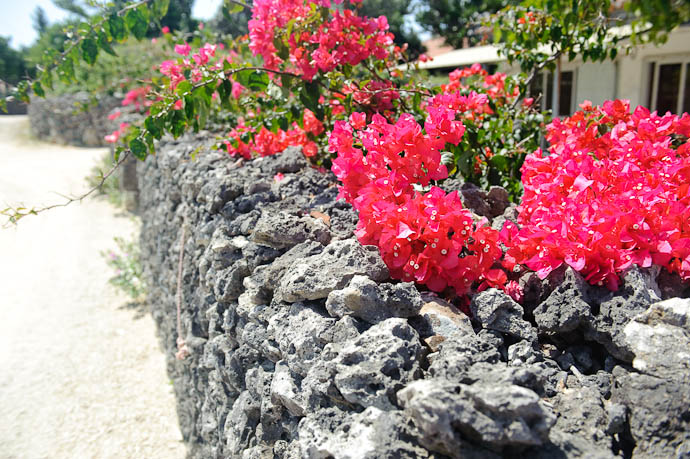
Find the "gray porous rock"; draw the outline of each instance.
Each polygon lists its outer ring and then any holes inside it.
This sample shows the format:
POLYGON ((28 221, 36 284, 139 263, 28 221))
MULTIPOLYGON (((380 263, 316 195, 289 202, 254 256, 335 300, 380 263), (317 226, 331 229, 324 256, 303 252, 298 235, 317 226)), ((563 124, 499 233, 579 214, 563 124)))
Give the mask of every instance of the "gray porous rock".
POLYGON ((625 343, 635 356, 631 365, 641 373, 664 378, 681 379, 690 375, 690 299, 673 298, 668 300, 652 304, 646 311, 636 317, 626 325, 623 331, 625 343))
POLYGON ((413 283, 385 284, 379 284, 365 276, 355 275, 345 289, 330 291, 326 304, 326 308, 333 317, 343 317, 347 315, 352 315, 365 321, 374 324, 386 319, 394 317, 400 317, 405 318, 414 316, 418 314, 423 305, 421 296, 413 283))
POLYGON ((524 311, 522 307, 506 294, 499 290, 492 288, 479 293, 473 297, 470 307, 475 319, 480 323, 483 328, 498 331, 519 338, 532 340, 536 339, 536 331, 531 324, 523 319, 524 311))
POLYGON ((408 383, 420 376, 420 366, 421 346, 417 333, 404 319, 392 318, 374 325, 355 339, 338 345, 329 345, 335 357, 326 364, 335 372, 335 386, 347 402, 365 407, 373 406, 385 410, 394 409, 393 398, 394 394, 408 383))
POLYGON ((454 383, 448 380, 426 379, 409 384, 397 394, 399 402, 421 433, 420 442, 431 450, 454 457, 490 457, 490 450, 500 453, 507 449, 521 448, 544 443, 556 417, 534 391, 515 385, 486 383, 470 385, 454 383), (475 443, 489 449, 483 452, 474 448, 475 443))
POLYGON ((599 300, 599 313, 595 315, 591 321, 586 324, 585 337, 604 345, 609 353, 618 359, 627 362, 631 362, 634 356, 631 347, 626 343, 624 329, 633 318, 647 310, 650 305, 661 300, 660 294, 655 281, 656 273, 634 266, 623 276, 621 285, 618 291, 609 293, 599 300))
POLYGON ((440 348, 441 343, 447 340, 459 339, 465 335, 475 335, 470 318, 451 304, 439 298, 423 294, 422 297, 424 304, 420 310, 418 316, 410 319, 410 323, 417 331, 422 339, 433 352, 437 352, 440 348))
POLYGON ((524 340, 510 346, 508 349, 508 360, 511 365, 516 366, 535 363, 544 361, 544 356, 537 348, 537 344, 533 341, 524 340))
POLYGON ((299 426, 299 441, 303 457, 313 458, 356 459, 383 459, 394 458, 409 459, 434 457, 429 452, 414 442, 415 429, 408 425, 404 415, 398 411, 383 411, 375 407, 370 407, 359 413, 347 413, 335 408, 327 409, 303 419, 299 426))
POLYGON ((389 271, 380 256, 377 248, 373 246, 363 246, 353 239, 332 242, 319 254, 312 256, 292 265, 281 280, 279 290, 282 300, 289 302, 326 298, 331 291, 344 288, 355 275, 365 275, 375 281, 383 281, 389 278, 389 271))
POLYGON ((268 156, 262 158, 257 162, 260 169, 272 179, 275 174, 280 173, 295 173, 309 166, 301 148, 302 147, 289 147, 280 154, 268 156))
POLYGON ((573 331, 588 320, 591 320, 591 308, 589 303, 593 294, 592 289, 582 276, 571 268, 567 266, 562 283, 542 302, 533 311, 537 326, 540 333, 559 333, 573 331))
POLYGON ((516 348, 514 348, 511 363, 507 364, 493 341, 484 336, 469 334, 459 338, 445 341, 440 344, 440 350, 426 357, 430 363, 428 370, 430 376, 468 384, 473 384, 477 382, 515 384, 532 390, 541 396, 553 396, 557 391, 558 386, 566 377, 566 373, 560 369, 557 363, 552 360, 535 357, 533 362, 524 362, 515 356, 516 348))
POLYGON ((467 334, 458 336, 440 343, 438 352, 429 355, 428 359, 431 365, 428 370, 430 375, 434 377, 440 377, 452 380, 457 380, 465 376, 467 373, 475 364, 484 362, 491 365, 501 362, 502 357, 497 348, 491 343, 474 334, 467 334))
POLYGON ((306 375, 310 368, 319 357, 322 349, 328 342, 327 338, 329 329, 335 325, 336 319, 325 316, 319 309, 311 305, 299 302, 291 304, 281 304, 276 313, 268 321, 267 334, 273 342, 277 343, 281 358, 285 360, 292 370, 302 375, 306 375))
POLYGON ((263 213, 261 217, 256 224, 252 236, 253 240, 257 243, 278 249, 282 249, 287 248, 308 240, 313 240, 319 242, 324 245, 328 244, 331 238, 328 228, 322 220, 307 216, 298 216, 285 212, 279 212, 275 214, 269 213, 263 213))
POLYGON ((627 371, 619 366, 613 370, 614 383, 612 387, 611 401, 628 408, 628 426, 634 445, 632 458, 687 457, 690 440, 690 376, 686 373, 679 379, 670 379, 627 371))
POLYGON ((550 400, 554 411, 558 414, 557 419, 549 434, 549 441, 537 448, 533 448, 525 453, 525 457, 532 457, 545 459, 559 456, 561 451, 569 451, 568 457, 585 459, 589 458, 604 459, 620 457, 613 453, 612 437, 607 431, 609 421, 604 399, 597 393, 584 388, 577 389, 566 389, 550 400))
POLYGON ((482 216, 491 217, 491 206, 488 200, 487 194, 484 190, 469 182, 464 182, 461 187, 459 194, 464 207, 470 209, 476 214, 482 216))
POLYGON ((269 264, 258 266, 244 284, 247 290, 252 292, 257 302, 270 302, 274 292, 288 268, 295 263, 322 252, 324 248, 322 244, 316 241, 310 240, 296 245, 269 264))

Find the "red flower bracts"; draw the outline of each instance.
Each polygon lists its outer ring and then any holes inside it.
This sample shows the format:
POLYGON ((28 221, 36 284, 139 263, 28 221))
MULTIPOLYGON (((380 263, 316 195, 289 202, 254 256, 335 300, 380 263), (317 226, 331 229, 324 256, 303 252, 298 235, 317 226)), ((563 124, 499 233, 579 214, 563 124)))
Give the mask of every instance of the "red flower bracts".
POLYGON ((519 263, 535 271, 542 279, 564 262, 583 274, 590 283, 617 289, 619 281, 618 274, 633 263, 643 267, 657 264, 677 273, 684 279, 690 279, 690 145, 687 141, 690 134, 690 115, 679 116, 668 114, 661 116, 639 106, 631 115, 628 101, 606 101, 601 108, 585 103, 580 111, 562 121, 557 119, 550 125, 547 138, 551 144, 548 155, 539 150, 527 157, 522 170, 522 179, 525 190, 519 217, 520 229, 508 223, 501 233, 501 239, 509 247, 503 264, 509 270, 519 263))
POLYGON ((451 286, 459 294, 467 293, 475 281, 487 281, 493 286, 502 287, 507 279, 496 274, 491 268, 502 255, 498 242, 499 234, 482 222, 474 222, 471 213, 463 207, 457 192, 448 193, 437 187, 429 186, 431 181, 445 179, 449 173, 441 162, 440 150, 448 143, 458 144, 464 132, 463 123, 455 120, 456 112, 450 108, 431 107, 424 129, 409 114, 404 114, 392 125, 382 115, 374 114, 370 123, 366 124, 366 116, 361 113, 351 114, 350 122, 338 121, 329 139, 330 150, 339 154, 333 162, 332 170, 341 182, 340 195, 350 202, 359 213, 359 222, 356 234, 360 242, 377 246, 393 277, 426 285, 430 290, 439 291, 451 286))
POLYGON ((361 17, 351 10, 333 10, 332 17, 319 24, 310 24, 305 21, 318 7, 330 8, 331 4, 330 0, 256 0, 252 8, 252 18, 249 23, 250 48, 254 55, 262 55, 266 68, 276 69, 284 62, 289 62, 291 70, 301 75, 304 80, 311 81, 318 72, 327 72, 346 64, 354 66, 372 56, 378 59, 385 59, 389 54, 393 41, 393 35, 388 32, 389 25, 385 16, 375 18, 361 17), (275 28, 290 30, 286 49, 282 54, 276 47, 275 28))

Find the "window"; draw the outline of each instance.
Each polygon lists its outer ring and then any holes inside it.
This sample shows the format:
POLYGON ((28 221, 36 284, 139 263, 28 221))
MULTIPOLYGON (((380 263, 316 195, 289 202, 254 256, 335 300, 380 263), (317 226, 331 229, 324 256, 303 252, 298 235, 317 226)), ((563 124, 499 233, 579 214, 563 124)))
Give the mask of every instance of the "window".
POLYGON ((562 71, 560 74, 560 84, 558 94, 558 102, 556 107, 554 107, 553 94, 553 90, 554 74, 552 73, 537 75, 530 85, 530 93, 532 97, 540 97, 542 110, 552 110, 553 114, 557 116, 568 116, 571 114, 574 91, 574 71, 562 71))
POLYGON ((649 72, 648 101, 651 110, 655 110, 662 115, 668 112, 679 114, 686 112, 690 112, 690 58, 683 59, 669 59, 651 63, 649 72))

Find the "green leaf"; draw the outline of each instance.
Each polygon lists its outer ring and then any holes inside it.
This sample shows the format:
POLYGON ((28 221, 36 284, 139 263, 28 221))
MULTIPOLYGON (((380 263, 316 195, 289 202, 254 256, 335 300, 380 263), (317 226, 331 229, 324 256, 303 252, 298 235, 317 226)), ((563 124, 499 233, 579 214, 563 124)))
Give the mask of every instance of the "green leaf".
POLYGON ((115 14, 111 14, 107 22, 107 25, 110 36, 116 41, 120 42, 124 41, 127 37, 127 31, 125 21, 119 16, 115 14))
POLYGON ((509 168, 507 168, 508 164, 508 158, 504 156, 500 155, 493 155, 489 160, 489 164, 490 162, 491 166, 496 168, 501 171, 505 171, 509 168))
POLYGON ((35 95, 42 98, 45 97, 45 93, 40 82, 39 81, 35 81, 32 85, 32 89, 35 95))
POLYGON ((115 51, 112 47, 105 32, 101 31, 98 36, 98 46, 102 49, 107 53, 113 56, 117 56, 117 55, 115 51))
POLYGON ((143 160, 146 158, 147 154, 146 155, 147 149, 146 144, 138 138, 134 138, 129 144, 129 147, 133 154, 137 159, 143 160))
POLYGON ((167 14, 170 2, 170 0, 155 0, 152 7, 152 11, 156 19, 160 19, 167 14))
POLYGON ((127 27, 138 40, 140 40, 144 38, 148 29, 148 23, 145 17, 142 12, 138 9, 129 10, 125 16, 125 22, 127 27))
POLYGON ((43 82, 48 89, 52 90, 53 88, 53 80, 52 73, 48 71, 46 71, 42 74, 43 78, 43 82))
POLYGON ((5 98, 1 98, 3 99, 0 99, 0 110, 3 112, 7 113, 7 103, 5 98))
POLYGON ((160 119, 150 116, 145 119, 144 125, 148 132, 156 139, 160 139, 162 135, 162 130, 160 124, 160 119))
POLYGON ((299 97, 301 102, 318 116, 317 112, 320 111, 319 98, 320 100, 320 88, 318 84, 314 81, 304 84, 300 91, 299 97))
POLYGON ((118 162, 121 155, 125 150, 125 148, 124 147, 120 145, 115 148, 114 155, 114 161, 117 162, 118 162))
POLYGON ((191 83, 187 80, 182 80, 178 85, 175 91, 177 95, 183 96, 185 94, 191 91, 192 87, 191 83))
POLYGON ((84 38, 81 44, 82 55, 87 64, 92 65, 96 62, 98 54, 98 46, 96 40, 89 38, 84 38))
POLYGON ((228 0, 224 0, 224 8, 226 12, 227 10, 227 14, 235 14, 241 12, 244 8, 241 4, 232 2, 228 0))
POLYGON ((64 83, 68 84, 68 85, 72 83, 74 79, 74 61, 69 57, 60 62, 57 69, 59 79, 64 83))
POLYGON ((246 88, 257 91, 265 91, 268 85, 269 81, 267 73, 255 70, 244 70, 235 73, 234 76, 236 81, 246 88))

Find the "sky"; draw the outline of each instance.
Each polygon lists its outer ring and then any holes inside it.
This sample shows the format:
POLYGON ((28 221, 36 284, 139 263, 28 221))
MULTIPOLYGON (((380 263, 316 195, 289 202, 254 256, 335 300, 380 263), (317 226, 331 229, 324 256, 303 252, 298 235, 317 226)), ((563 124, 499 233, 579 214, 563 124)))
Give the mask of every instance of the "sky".
MULTIPOLYGON (((11 36, 11 46, 16 49, 29 45, 37 38, 37 32, 33 29, 31 16, 37 6, 42 6, 50 23, 56 22, 67 17, 67 13, 54 6, 51 0, 0 0, 0 32, 0 36, 11 36)), ((209 19, 217 10, 223 0, 195 0, 192 12, 193 17, 200 19, 209 19)))

